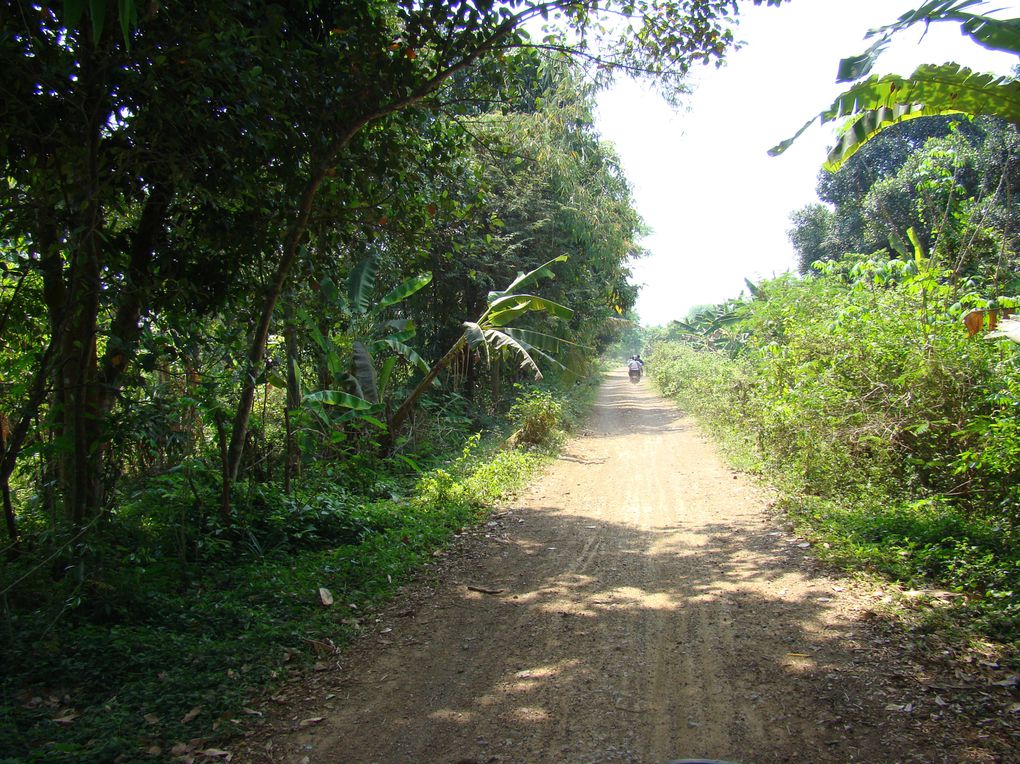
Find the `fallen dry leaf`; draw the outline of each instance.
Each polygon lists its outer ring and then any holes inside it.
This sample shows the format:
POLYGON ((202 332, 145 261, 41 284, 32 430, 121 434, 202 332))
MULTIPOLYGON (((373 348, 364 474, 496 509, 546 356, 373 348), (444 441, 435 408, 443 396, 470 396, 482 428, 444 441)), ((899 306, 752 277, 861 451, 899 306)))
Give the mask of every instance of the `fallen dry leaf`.
POLYGON ((321 603, 325 606, 330 606, 334 604, 334 598, 332 594, 328 589, 324 587, 320 587, 318 591, 321 603))
POLYGON ((194 720, 197 716, 201 714, 203 709, 201 706, 198 706, 193 708, 185 714, 182 718, 180 722, 182 724, 187 724, 194 720))
POLYGON ((65 725, 71 723, 80 716, 79 714, 72 709, 67 709, 52 720, 54 723, 65 725))
POLYGON ((323 716, 319 716, 317 717, 313 717, 302 720, 299 723, 299 727, 303 728, 317 724, 324 720, 326 718, 323 716))
POLYGON ((212 758, 221 758, 228 762, 232 761, 232 753, 221 749, 210 748, 201 752, 204 756, 212 758))
POLYGON ((160 717, 153 713, 147 713, 143 715, 143 718, 148 724, 153 725, 160 723, 160 717))

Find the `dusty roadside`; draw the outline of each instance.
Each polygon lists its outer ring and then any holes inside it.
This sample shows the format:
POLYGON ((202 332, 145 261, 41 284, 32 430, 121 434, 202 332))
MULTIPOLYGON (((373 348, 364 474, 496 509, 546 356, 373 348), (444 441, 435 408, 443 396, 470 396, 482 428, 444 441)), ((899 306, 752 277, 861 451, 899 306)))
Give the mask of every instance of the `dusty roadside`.
POLYGON ((674 406, 620 374, 609 375, 586 430, 533 487, 495 514, 486 527, 463 537, 437 566, 434 580, 409 588, 380 618, 372 632, 331 667, 289 687, 265 704, 266 721, 235 754, 235 762, 661 762, 698 756, 745 762, 1020 762, 1019 744, 1000 715, 1008 712, 1010 687, 991 684, 986 675, 948 676, 913 659, 905 641, 890 635, 874 612, 874 590, 829 576, 812 560, 809 545, 789 533, 768 514, 768 495, 723 465, 710 444, 674 406), (974 713, 982 695, 987 696, 987 713, 974 713))

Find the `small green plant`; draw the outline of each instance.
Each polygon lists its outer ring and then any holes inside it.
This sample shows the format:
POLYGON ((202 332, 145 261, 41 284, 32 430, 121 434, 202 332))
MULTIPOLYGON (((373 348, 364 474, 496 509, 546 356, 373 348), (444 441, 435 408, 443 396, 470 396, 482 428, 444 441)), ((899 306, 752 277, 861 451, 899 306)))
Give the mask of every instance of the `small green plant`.
POLYGON ((532 389, 520 396, 510 409, 509 415, 516 428, 516 438, 518 442, 531 445, 542 445, 554 440, 560 431, 564 416, 564 406, 562 402, 547 391, 539 389, 532 389))

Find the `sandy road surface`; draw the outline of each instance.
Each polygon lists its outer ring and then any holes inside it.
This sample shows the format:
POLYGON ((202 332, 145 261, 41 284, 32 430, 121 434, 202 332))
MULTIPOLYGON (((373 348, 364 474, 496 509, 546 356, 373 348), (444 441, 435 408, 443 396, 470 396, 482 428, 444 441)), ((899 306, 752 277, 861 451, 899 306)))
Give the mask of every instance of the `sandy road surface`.
POLYGON ((984 748, 977 730, 962 734, 942 712, 947 704, 931 686, 918 696, 919 666, 885 666, 868 632, 867 594, 822 574, 802 546, 766 514, 764 497, 749 480, 728 470, 688 419, 643 383, 634 387, 622 373, 608 376, 585 434, 573 440, 539 482, 454 548, 437 585, 409 592, 384 613, 375 632, 343 658, 341 670, 314 675, 281 697, 270 731, 252 740, 242 761, 302 762, 659 762, 697 756, 748 762, 1006 761, 1011 757, 984 748))

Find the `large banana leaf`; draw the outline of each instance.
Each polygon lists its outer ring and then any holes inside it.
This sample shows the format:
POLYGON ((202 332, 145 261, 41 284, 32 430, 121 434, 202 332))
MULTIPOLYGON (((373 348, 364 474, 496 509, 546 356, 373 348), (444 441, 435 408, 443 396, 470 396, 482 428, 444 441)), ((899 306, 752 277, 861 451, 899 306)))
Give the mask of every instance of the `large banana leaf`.
POLYGON ((390 336, 378 339, 373 343, 373 350, 380 351, 386 348, 389 348, 421 370, 428 371, 429 367, 427 363, 410 347, 395 336, 390 336))
POLYGON ((495 329, 484 329, 485 345, 492 347, 497 351, 508 349, 520 358, 520 368, 534 371, 536 380, 542 379, 541 371, 532 356, 524 345, 508 334, 495 329))
POLYGON ((960 22, 961 32, 985 48, 1016 54, 1020 54, 1020 19, 996 19, 988 16, 966 12, 965 9, 982 5, 984 0, 930 0, 918 8, 904 13, 896 22, 870 31, 866 38, 879 38, 862 54, 846 58, 839 63, 837 82, 851 82, 867 75, 880 55, 888 46, 894 35, 919 22, 923 22, 927 26, 930 22, 947 21, 960 22))
POLYGON ((484 332, 478 323, 466 321, 462 323, 465 328, 465 337, 469 346, 473 349, 485 343, 485 336, 484 332))
POLYGON ((319 282, 319 291, 324 302, 328 305, 332 306, 340 303, 340 295, 338 287, 331 277, 327 276, 319 282))
POLYGON ((560 318, 569 319, 573 314, 572 310, 556 302, 535 295, 525 294, 512 294, 498 298, 492 302, 482 323, 491 326, 504 326, 517 317, 529 311, 543 311, 560 318))
POLYGON ((363 342, 355 341, 352 347, 352 372, 365 398, 373 403, 378 402, 378 389, 374 362, 369 350, 363 342))
POLYGON ((373 404, 367 400, 342 391, 334 390, 322 390, 305 395, 303 399, 304 403, 319 404, 325 404, 337 406, 350 409, 354 411, 366 411, 373 408, 373 404))
POLYGON ((503 330, 512 336, 550 353, 559 353, 566 352, 571 348, 583 347, 580 344, 559 336, 534 330, 508 327, 503 330))
POLYGON ((378 386, 381 398, 384 399, 387 391, 390 378, 396 363, 396 356, 390 356, 384 360, 381 366, 378 377, 378 386))
POLYGON ((371 303, 370 298, 375 285, 376 277, 380 266, 379 259, 374 256, 369 256, 361 261, 352 271, 348 281, 348 303, 351 311, 356 314, 363 315, 368 312, 371 303))
POLYGON ((537 268, 527 273, 519 273, 515 280, 505 289, 500 291, 490 291, 488 295, 488 302, 491 304, 501 298, 512 294, 514 290, 530 282, 538 280, 542 278, 555 278, 555 273, 549 268, 553 263, 568 261, 568 255, 561 255, 548 261, 537 268))
POLYGON ((412 327, 401 331, 397 331, 386 336, 387 338, 395 340, 399 342, 404 343, 416 336, 416 329, 412 327))
POLYGON ((893 124, 917 117, 958 113, 996 116, 1020 126, 1020 82, 1010 78, 975 72, 952 63, 940 66, 921 65, 910 78, 897 75, 870 78, 854 86, 838 97, 829 108, 808 122, 791 138, 772 148, 768 153, 774 156, 783 152, 817 119, 823 124, 845 117, 852 117, 850 124, 830 153, 825 168, 835 170, 877 133, 893 124))
POLYGON ((429 284, 432 280, 431 272, 414 276, 406 279, 385 295, 381 299, 378 306, 381 309, 397 303, 412 295, 429 284))
POLYGON ((519 330, 514 330, 507 328, 504 333, 513 339, 532 357, 536 356, 564 371, 572 371, 567 365, 558 358, 545 351, 541 348, 531 344, 522 338, 519 330))

